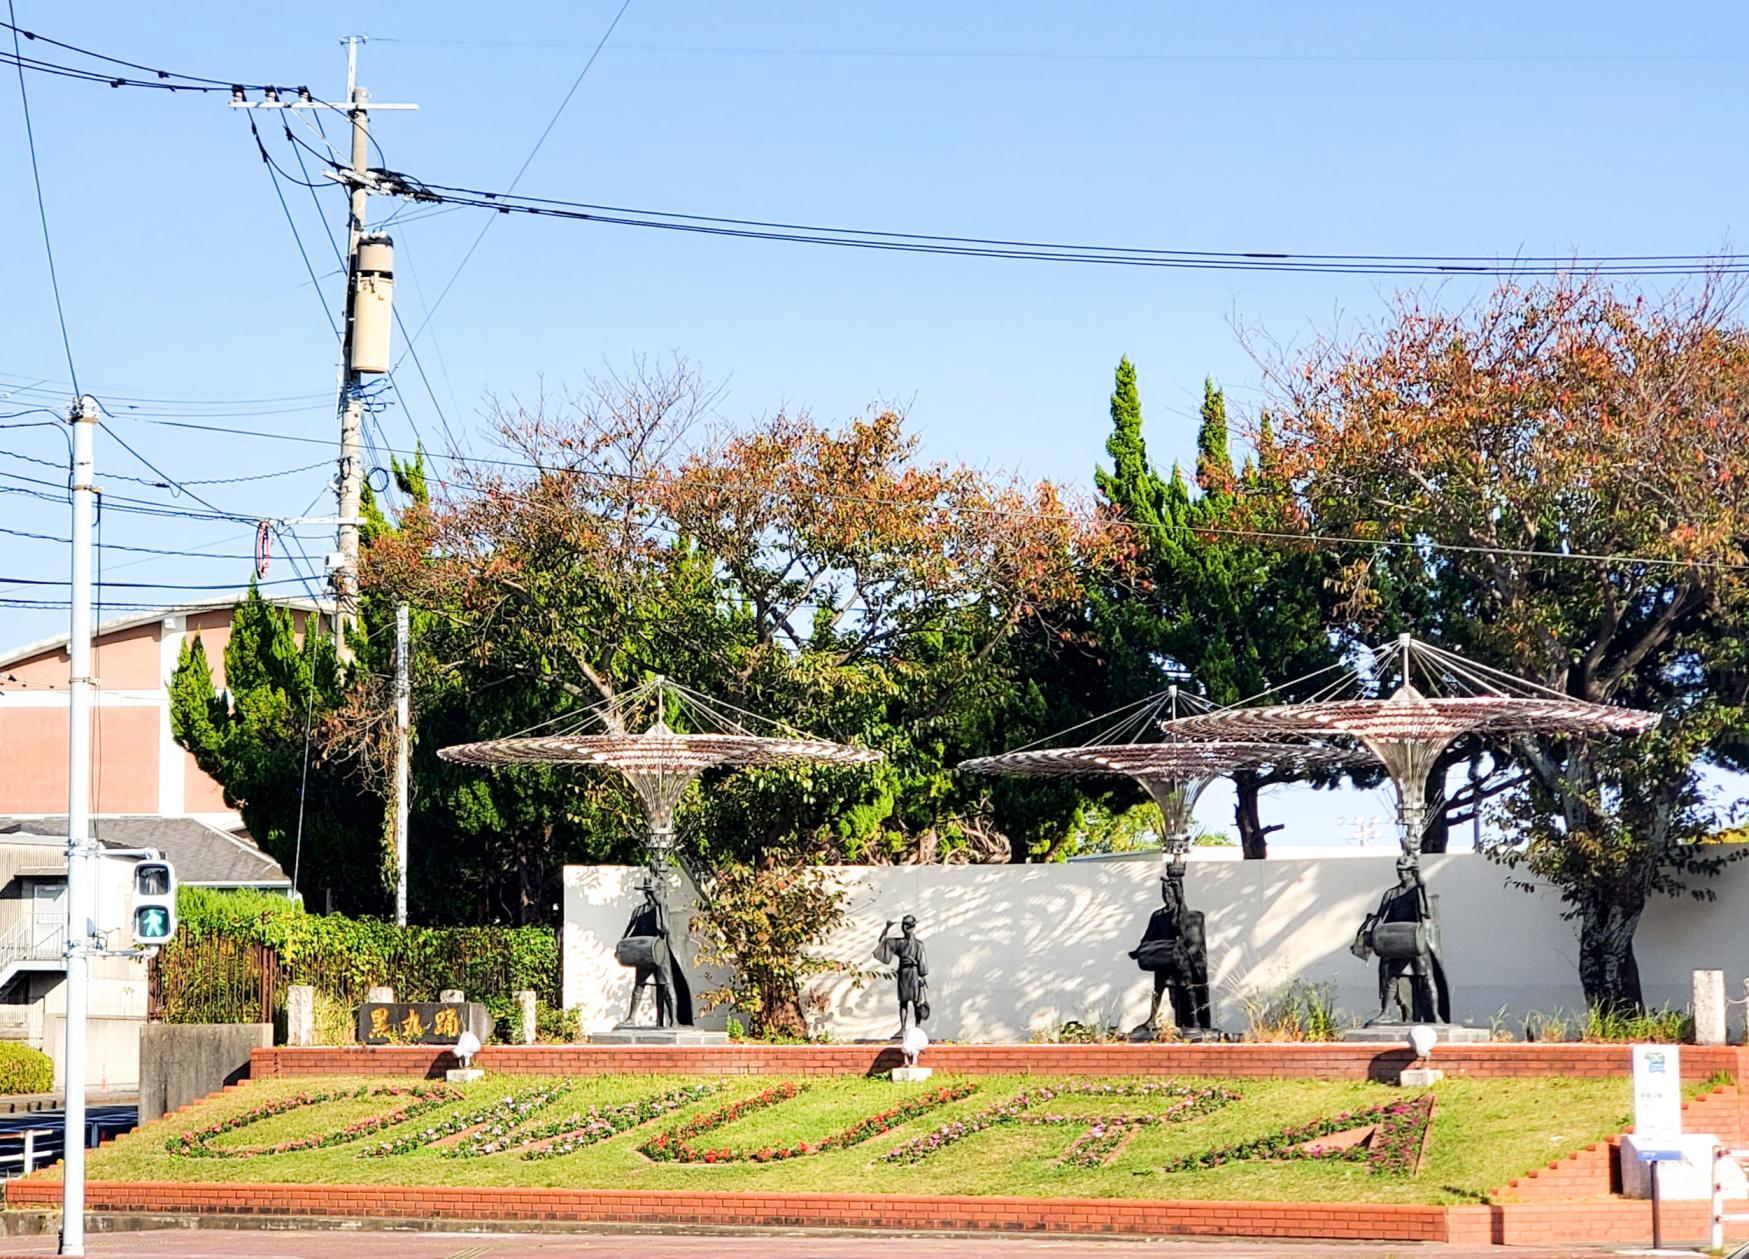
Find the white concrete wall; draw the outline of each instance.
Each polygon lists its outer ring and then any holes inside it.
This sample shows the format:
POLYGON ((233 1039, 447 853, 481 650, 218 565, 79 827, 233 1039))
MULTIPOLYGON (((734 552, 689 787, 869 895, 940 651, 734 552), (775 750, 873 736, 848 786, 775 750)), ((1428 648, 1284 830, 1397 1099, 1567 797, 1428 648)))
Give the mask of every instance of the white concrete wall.
MULTIPOLYGON (((1130 1026, 1145 1017, 1151 982, 1127 956, 1159 901, 1157 862, 1116 861, 1015 866, 835 868, 847 892, 848 922, 822 950, 835 959, 874 969, 870 953, 885 920, 916 914, 931 968, 932 1035, 959 1040, 1014 1040, 1072 1019, 1130 1026)), ((1376 963, 1361 963, 1348 952, 1358 925, 1395 879, 1392 855, 1334 860, 1273 858, 1262 862, 1191 861, 1186 882, 1190 905, 1206 912, 1215 1022, 1232 1031, 1247 1027, 1246 1005, 1297 979, 1335 984, 1338 1008, 1364 1017, 1377 1009, 1376 963)), ((1483 1026, 1504 1009, 1515 1032, 1528 1012, 1582 1011, 1575 924, 1563 920, 1556 894, 1510 889, 1505 868, 1470 853, 1427 858, 1428 889, 1439 897, 1455 1019, 1483 1026)), ((1738 917, 1749 891, 1749 863, 1739 863, 1710 883, 1715 901, 1659 899, 1649 910, 1636 942, 1648 1002, 1686 1007, 1692 969, 1723 968, 1734 992, 1749 972, 1749 936, 1738 917)), ((611 955, 635 902, 635 872, 622 867, 567 867, 564 880, 564 1002, 582 1008, 585 1031, 604 1030, 623 1017, 631 976, 611 955)), ((862 984, 835 975, 816 982, 828 1005, 823 1030, 839 1040, 888 1037, 898 1023, 891 982, 883 976, 862 984)), ((716 985, 717 977, 699 974, 695 963, 688 971, 696 993, 716 985)), ((690 920, 690 895, 676 905, 675 922, 690 920)))

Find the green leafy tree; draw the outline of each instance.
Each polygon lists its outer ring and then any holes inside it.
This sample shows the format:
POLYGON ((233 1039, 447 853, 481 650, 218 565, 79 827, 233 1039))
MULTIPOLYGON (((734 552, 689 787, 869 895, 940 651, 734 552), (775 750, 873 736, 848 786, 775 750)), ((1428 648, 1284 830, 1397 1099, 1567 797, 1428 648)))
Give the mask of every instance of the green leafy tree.
POLYGON ((348 910, 379 911, 383 905, 380 798, 362 790, 352 767, 330 761, 315 745, 315 731, 342 703, 349 680, 332 636, 319 630, 316 617, 267 601, 253 585, 236 608, 223 660, 224 690, 218 690, 204 643, 198 634, 184 644, 170 686, 172 732, 201 768, 222 784, 227 804, 237 809, 257 842, 289 872, 296 871, 300 885, 348 910))
MULTIPOLYGON (((1126 524, 1141 580, 1104 591, 1096 621, 1100 644, 1110 659, 1112 701, 1119 704, 1158 691, 1188 673, 1209 700, 1224 707, 1279 686, 1283 699, 1294 699, 1293 683, 1334 663, 1337 650, 1325 628, 1325 581, 1334 569, 1321 553, 1255 537, 1283 531, 1292 502, 1275 463, 1272 438, 1260 440, 1259 459, 1235 474, 1230 454, 1225 399, 1212 381, 1206 381, 1197 442, 1197 484, 1194 492, 1176 467, 1163 478, 1147 455, 1134 367, 1126 357, 1119 364, 1111 404, 1112 430, 1106 446, 1113 468, 1095 472, 1099 491, 1115 516, 1126 524)), ((1235 826, 1246 858, 1266 857, 1268 835, 1280 826, 1263 824, 1259 802, 1263 788, 1287 779, 1279 774, 1236 774, 1235 826)))
POLYGON ((1741 766, 1745 727, 1743 540, 1749 529, 1749 337, 1735 316, 1734 294, 1714 284, 1653 300, 1579 278, 1503 288, 1470 310, 1429 311, 1409 301, 1368 335, 1319 343, 1279 379, 1280 457, 1310 531, 1386 544, 1383 558, 1354 557, 1341 578, 1345 600, 1403 614, 1424 638, 1578 700, 1655 709, 1665 716, 1657 733, 1627 742, 1540 737, 1495 750, 1504 780, 1502 861, 1555 885, 1579 926, 1580 974, 1589 1001, 1601 1010, 1638 1007, 1642 999, 1632 937, 1652 896, 1710 893, 1704 882, 1726 855, 1697 843, 1717 827, 1696 777, 1701 764, 1741 766))

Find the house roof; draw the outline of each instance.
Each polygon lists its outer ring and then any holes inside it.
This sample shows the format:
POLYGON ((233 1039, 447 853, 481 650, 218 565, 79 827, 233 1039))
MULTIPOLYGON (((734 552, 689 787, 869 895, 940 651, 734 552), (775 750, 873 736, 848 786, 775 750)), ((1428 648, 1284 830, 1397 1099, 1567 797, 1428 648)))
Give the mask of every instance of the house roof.
MULTIPOLYGON (((133 612, 100 624, 93 631, 94 637, 102 637, 108 634, 159 621, 168 616, 217 610, 236 606, 248 596, 246 590, 234 593, 172 605, 146 612, 133 612)), ((0 648, 0 668, 49 652, 67 647, 69 635, 65 632, 13 648, 0 648)), ((336 605, 331 601, 323 601, 297 596, 263 597, 278 606, 309 612, 332 613, 336 605)))
MULTIPOLYGON (((153 848, 173 865, 182 884, 212 886, 290 887, 290 880, 278 862, 258 848, 246 831, 228 832, 191 816, 124 815, 93 818, 93 834, 105 849, 153 848)), ((65 840, 67 819, 63 816, 0 817, 0 839, 21 840, 33 836, 65 840)))

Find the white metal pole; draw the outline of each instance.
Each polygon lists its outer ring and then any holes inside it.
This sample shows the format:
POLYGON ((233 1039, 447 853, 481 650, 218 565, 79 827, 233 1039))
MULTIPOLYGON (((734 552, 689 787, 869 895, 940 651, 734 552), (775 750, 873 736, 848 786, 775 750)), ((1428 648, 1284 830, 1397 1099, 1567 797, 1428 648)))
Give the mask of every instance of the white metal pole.
POLYGON ((1724 1204, 1721 1165, 1726 1154, 1723 1147, 1715 1145, 1713 1149, 1711 1208, 1711 1227, 1710 1246, 1714 1252, 1723 1251, 1724 1238, 1723 1223, 1723 1208, 1724 1204))
POLYGON ((94 483, 94 433, 99 411, 95 400, 85 395, 76 401, 69 418, 73 437, 71 552, 71 602, 69 644, 68 881, 65 950, 64 1150, 63 1209, 60 1254, 84 1256, 85 1101, 88 946, 92 931, 90 788, 91 776, 91 622, 93 537, 97 488, 94 483))
POLYGON ((397 868, 396 923, 402 926, 407 924, 408 897, 409 763, 410 691, 410 644, 409 607, 403 604, 396 610, 396 681, 395 843, 397 868))

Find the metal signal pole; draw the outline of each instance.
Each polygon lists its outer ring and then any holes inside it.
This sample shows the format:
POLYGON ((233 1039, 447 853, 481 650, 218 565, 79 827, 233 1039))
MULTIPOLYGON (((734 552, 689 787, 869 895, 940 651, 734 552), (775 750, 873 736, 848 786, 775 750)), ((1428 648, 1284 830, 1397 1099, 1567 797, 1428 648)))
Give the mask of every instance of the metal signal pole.
POLYGON ((64 945, 66 982, 65 1047, 63 1056, 64 1128, 63 1211, 60 1254, 84 1256, 86 1027, 89 954, 94 929, 93 844, 91 832, 91 625, 93 542, 97 492, 94 480, 94 432, 100 410, 95 399, 83 395, 74 402, 68 417, 73 439, 71 549, 71 605, 69 631, 67 921, 64 945))

